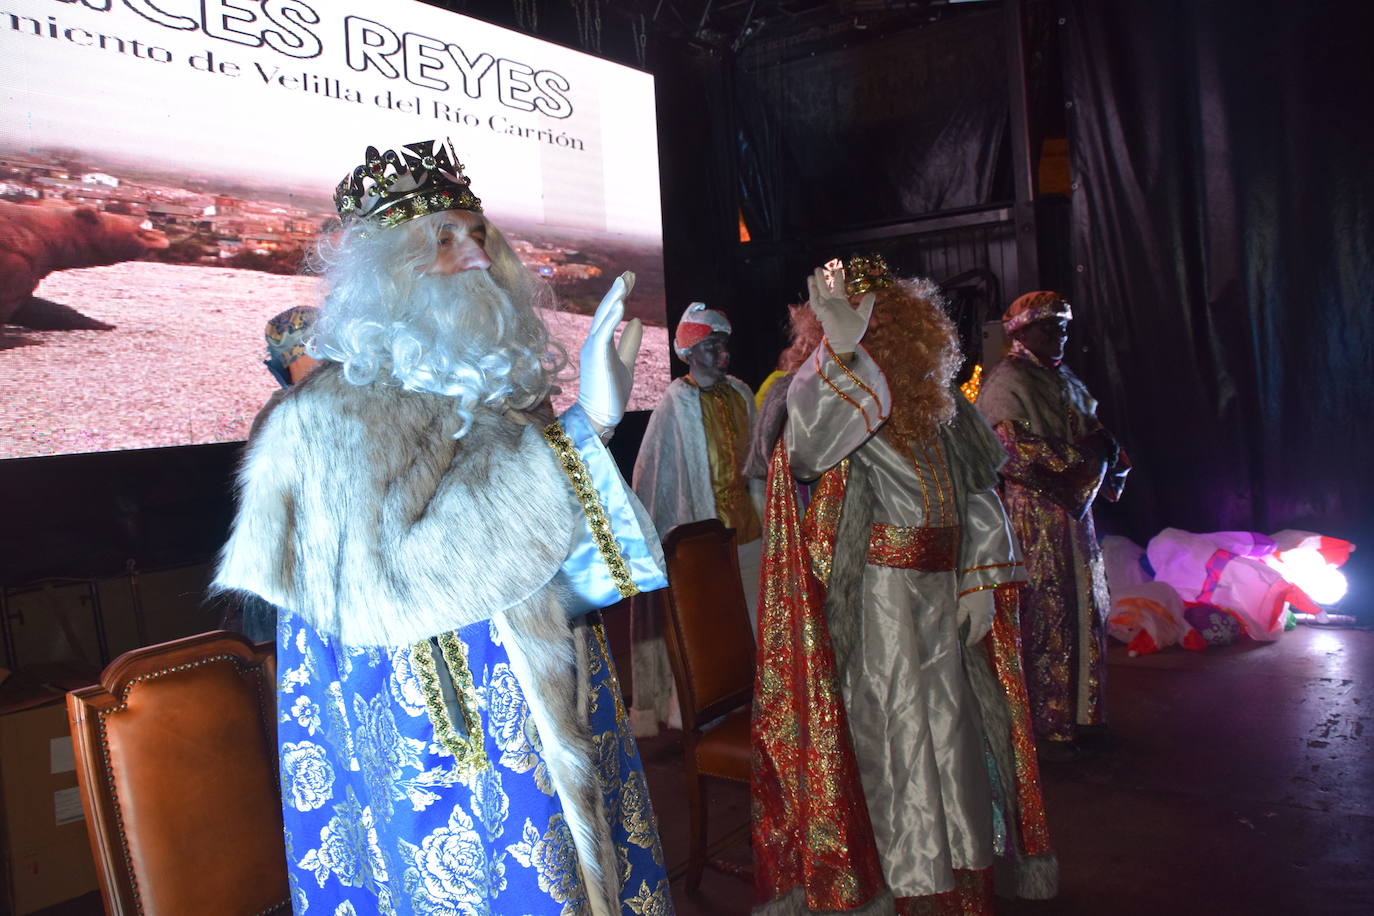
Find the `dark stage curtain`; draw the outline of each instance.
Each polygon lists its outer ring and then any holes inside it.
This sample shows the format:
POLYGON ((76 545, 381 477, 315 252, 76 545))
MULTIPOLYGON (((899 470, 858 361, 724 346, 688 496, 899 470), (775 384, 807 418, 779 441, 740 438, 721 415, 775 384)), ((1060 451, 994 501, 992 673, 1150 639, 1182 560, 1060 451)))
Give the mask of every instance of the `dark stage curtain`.
POLYGON ((831 233, 848 226, 890 221, 989 202, 992 196, 1006 128, 1007 108, 1005 49, 1000 11, 960 18, 928 29, 887 36, 851 34, 848 45, 807 54, 771 46, 741 54, 734 72, 741 203, 752 238, 762 240, 831 233))
MULTIPOLYGON (((734 172, 734 153, 724 114, 728 107, 728 78, 719 54, 666 45, 653 47, 662 203, 667 327, 670 337, 690 301, 701 300, 716 308, 732 308, 734 291, 729 272, 719 267, 728 263, 735 247, 738 216, 730 190, 734 172)), ((674 356, 669 359, 674 376, 686 370, 685 365, 674 356)))
POLYGON ((1105 524, 1143 540, 1167 525, 1197 530, 1302 528, 1355 540, 1363 547, 1351 562, 1357 582, 1374 589, 1374 437, 1368 405, 1374 386, 1374 71, 1370 61, 1371 16, 1366 2, 1197 2, 1193 0, 1061 0, 1073 179, 1074 334, 1068 359, 1101 401, 1104 420, 1121 434, 1137 465, 1125 500, 1105 524))

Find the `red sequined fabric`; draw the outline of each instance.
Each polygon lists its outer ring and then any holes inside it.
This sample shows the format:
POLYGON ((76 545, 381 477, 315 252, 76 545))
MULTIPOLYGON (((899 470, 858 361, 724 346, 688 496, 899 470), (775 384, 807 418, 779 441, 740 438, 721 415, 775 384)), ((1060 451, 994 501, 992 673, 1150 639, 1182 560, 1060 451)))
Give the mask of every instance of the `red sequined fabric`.
POLYGON ((752 814, 756 903, 763 904, 803 888, 806 908, 819 911, 853 910, 886 889, 849 735, 848 722, 835 671, 835 662, 823 611, 823 589, 812 574, 799 518, 797 495, 782 443, 773 452, 768 480, 762 566, 763 589, 758 616, 759 650, 753 711, 752 814))
POLYGON ((961 531, 958 526, 936 527, 914 527, 877 523, 872 523, 866 563, 872 565, 926 571, 942 571, 955 570, 957 563, 961 531))
MULTIPOLYGON (((773 451, 768 478, 762 568, 763 593, 759 609, 759 650, 753 711, 752 817, 756 903, 762 905, 802 889, 806 909, 817 912, 850 910, 864 905, 886 889, 849 734, 849 726, 823 610, 824 588, 812 570, 817 556, 829 559, 848 475, 843 465, 821 477, 803 531, 796 490, 781 442, 773 451)), ((992 870, 955 870, 955 888, 942 894, 896 899, 897 914, 991 916, 994 910, 992 870)), ((1027 771, 1038 812, 1039 835, 1044 836, 1043 805, 1039 803, 1038 771, 1027 771)), ((1024 684, 1020 684, 1020 730, 1029 736, 1024 684)), ((989 650, 997 658, 1017 650, 1014 642, 989 650)), ((1012 591, 1007 624, 1015 628, 1015 595, 1012 591)), ((1018 792, 1023 769, 1019 742, 1017 750, 1018 792)), ((1033 744, 1028 744, 1031 767, 1035 761, 1033 744)), ((817 571, 828 577, 828 562, 817 571)), ((1019 662, 1013 673, 1019 684, 1019 662)))
POLYGON ((989 654, 1006 698, 1011 721, 1011 743, 1015 773, 1015 789, 1021 852, 1026 855, 1041 855, 1051 851, 1027 691, 1022 670, 1021 637, 1018 612, 1020 584, 1011 584, 994 589, 996 612, 992 629, 983 643, 989 654))

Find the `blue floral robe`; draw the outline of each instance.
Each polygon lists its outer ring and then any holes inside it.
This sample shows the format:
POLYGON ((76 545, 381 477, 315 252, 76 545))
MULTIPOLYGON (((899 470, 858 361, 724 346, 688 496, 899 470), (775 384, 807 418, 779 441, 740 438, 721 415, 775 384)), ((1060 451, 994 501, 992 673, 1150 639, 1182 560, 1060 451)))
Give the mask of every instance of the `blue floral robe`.
MULTIPOLYGON (((538 730, 496 623, 487 619, 412 645, 360 647, 346 645, 284 609, 277 620, 278 734, 286 843, 294 912, 311 916, 442 916, 591 913, 591 908, 565 812, 550 777, 538 730)), ((642 763, 629 725, 598 612, 621 596, 590 527, 581 532, 560 572, 573 616, 587 647, 587 713, 594 744, 602 800, 616 851, 622 914, 670 914, 673 906, 642 763)), ((652 527, 579 408, 561 419, 600 501, 630 576, 641 589, 660 588, 666 583, 652 527)), ((568 689, 577 687, 570 669, 568 689)))
MULTIPOLYGON (((456 687, 459 707, 471 706, 476 733, 462 736, 456 756, 436 732, 429 710, 436 689, 434 651, 424 660, 425 644, 388 648, 345 648, 286 613, 278 623, 279 735, 286 839, 295 913, 340 916, 359 914, 579 914, 590 911, 569 832, 542 758, 540 738, 495 626, 486 620, 456 632, 472 683, 456 687)), ((614 670, 597 622, 590 648, 590 720, 598 754, 599 778, 620 862, 623 914, 671 914, 672 908, 663 858, 642 765, 623 708, 614 670)))

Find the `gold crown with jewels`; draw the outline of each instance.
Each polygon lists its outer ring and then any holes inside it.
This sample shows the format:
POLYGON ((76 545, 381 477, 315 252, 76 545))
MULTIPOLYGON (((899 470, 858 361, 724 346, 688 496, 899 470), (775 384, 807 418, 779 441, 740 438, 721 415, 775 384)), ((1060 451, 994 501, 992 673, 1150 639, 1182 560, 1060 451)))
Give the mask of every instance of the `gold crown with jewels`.
POLYGON ((470 190, 470 180, 465 174, 449 140, 430 140, 406 144, 400 151, 388 150, 383 153, 370 145, 366 150, 363 163, 351 171, 337 186, 334 197, 337 212, 345 224, 361 218, 385 228, 431 213, 449 210, 465 210, 482 213, 481 201, 470 190))
POLYGON ((858 255, 851 256, 846 267, 846 292, 851 297, 860 295, 874 289, 886 288, 894 285, 896 281, 883 255, 878 252, 866 256, 858 255))

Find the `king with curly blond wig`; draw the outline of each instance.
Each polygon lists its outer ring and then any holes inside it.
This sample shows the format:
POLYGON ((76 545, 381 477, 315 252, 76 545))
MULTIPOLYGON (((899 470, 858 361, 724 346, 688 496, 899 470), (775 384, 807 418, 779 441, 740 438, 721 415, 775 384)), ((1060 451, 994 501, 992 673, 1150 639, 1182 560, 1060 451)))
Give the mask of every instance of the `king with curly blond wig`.
POLYGON ((885 374, 893 396, 892 415, 882 431, 890 438, 921 442, 928 441, 936 435, 940 426, 954 419, 956 408, 950 385, 962 361, 955 327, 943 310, 944 300, 935 284, 924 278, 901 278, 874 289, 876 301, 862 344, 885 374))
POLYGON ((893 277, 880 254, 818 267, 807 280, 810 320, 795 312, 786 366, 823 330, 823 341, 795 368, 785 393, 784 421, 770 451, 758 631, 758 673, 751 738, 755 777, 751 785, 759 916, 809 912, 992 912, 995 886, 1035 900, 1054 896, 1058 872, 1045 824, 1016 637, 1016 593, 1025 577, 1019 551, 995 488, 1006 454, 993 431, 949 385, 961 361, 955 331, 933 282, 893 277), (807 846, 819 828, 831 838, 823 855, 807 846), (994 812, 1007 826, 1000 838, 993 833, 994 812))

